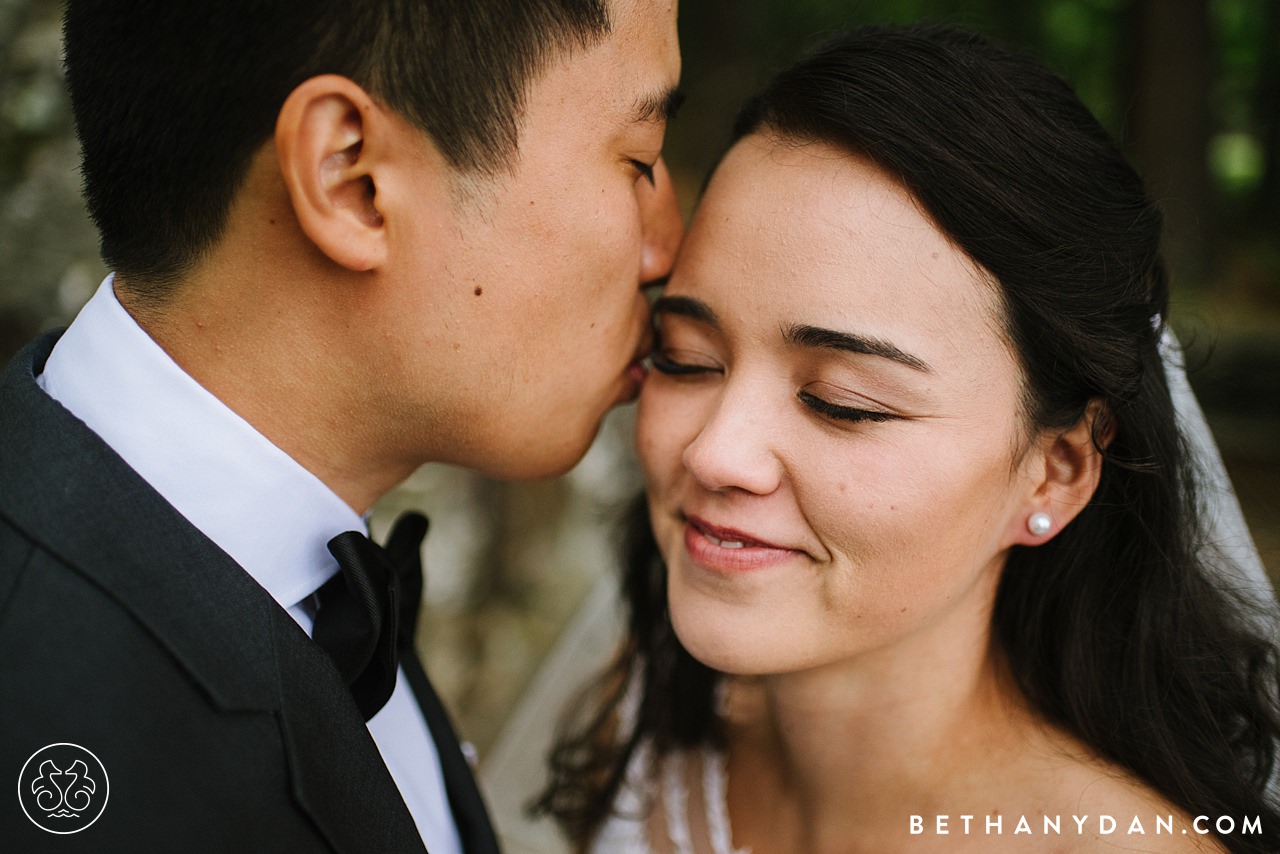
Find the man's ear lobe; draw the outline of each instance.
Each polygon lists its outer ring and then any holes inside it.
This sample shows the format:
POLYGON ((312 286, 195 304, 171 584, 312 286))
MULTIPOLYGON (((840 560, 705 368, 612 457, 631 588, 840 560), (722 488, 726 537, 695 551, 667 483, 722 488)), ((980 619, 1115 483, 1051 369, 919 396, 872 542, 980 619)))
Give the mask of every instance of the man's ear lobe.
POLYGON ((1093 400, 1087 407, 1084 415, 1074 426, 1062 432, 1048 432, 1043 436, 1035 474, 1038 482, 1019 519, 1014 519, 1011 539, 1013 543, 1024 545, 1040 545, 1058 534, 1090 501, 1100 481, 1104 457, 1103 450, 1113 437, 1114 427, 1107 407, 1099 400, 1093 400))
POLYGON ((363 89, 348 79, 337 75, 321 75, 305 81, 291 92, 278 114, 275 136, 276 151, 282 176, 300 227, 318 249, 336 263, 352 271, 368 271, 378 266, 386 259, 385 230, 377 202, 378 163, 368 144, 372 124, 376 122, 382 110, 363 89))

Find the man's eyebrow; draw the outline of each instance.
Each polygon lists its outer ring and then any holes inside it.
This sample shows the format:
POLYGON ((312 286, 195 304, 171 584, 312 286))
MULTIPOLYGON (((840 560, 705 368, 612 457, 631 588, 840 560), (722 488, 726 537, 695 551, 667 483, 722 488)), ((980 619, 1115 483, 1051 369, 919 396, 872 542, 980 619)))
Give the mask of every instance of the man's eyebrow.
POLYGON ((794 325, 783 329, 784 340, 798 347, 827 349, 876 356, 896 362, 925 373, 932 373, 932 368, 923 360, 902 350, 889 342, 877 338, 805 325, 794 325))
POLYGON ((656 300, 651 308, 654 315, 664 314, 672 314, 682 316, 718 328, 720 323, 713 310, 702 301, 691 297, 663 295, 656 300))
POLYGON ((672 120, 685 100, 685 96, 676 86, 661 91, 650 93, 639 98, 632 109, 631 121, 636 123, 655 122, 664 122, 672 120))

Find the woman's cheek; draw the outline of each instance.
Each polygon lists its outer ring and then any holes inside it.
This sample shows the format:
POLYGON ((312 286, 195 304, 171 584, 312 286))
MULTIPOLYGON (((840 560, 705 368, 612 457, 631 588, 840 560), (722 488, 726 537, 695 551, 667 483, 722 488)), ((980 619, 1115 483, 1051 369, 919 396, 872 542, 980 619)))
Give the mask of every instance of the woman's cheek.
POLYGON ((655 398, 661 394, 653 387, 660 380, 651 374, 644 384, 637 405, 636 436, 636 447, 647 478, 651 475, 653 464, 658 454, 658 421, 656 411, 659 407, 655 398))
POLYGON ((684 449, 696 436, 699 430, 699 396, 694 389, 679 384, 664 376, 651 374, 643 387, 638 404, 636 433, 637 448, 643 468, 651 485, 657 485, 654 479, 664 473, 668 476, 681 465, 680 460, 684 449))

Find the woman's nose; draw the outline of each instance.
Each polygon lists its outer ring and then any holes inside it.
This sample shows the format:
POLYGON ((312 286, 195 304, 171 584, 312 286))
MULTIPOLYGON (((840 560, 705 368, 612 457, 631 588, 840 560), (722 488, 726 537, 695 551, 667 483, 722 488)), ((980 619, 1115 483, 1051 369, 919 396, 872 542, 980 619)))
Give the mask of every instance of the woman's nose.
POLYGON ((721 492, 734 489, 758 495, 767 495, 777 490, 782 481, 784 468, 777 453, 777 429, 769 416, 769 409, 746 393, 727 390, 712 411, 709 419, 682 454, 682 461, 686 469, 702 487, 710 491, 721 492))

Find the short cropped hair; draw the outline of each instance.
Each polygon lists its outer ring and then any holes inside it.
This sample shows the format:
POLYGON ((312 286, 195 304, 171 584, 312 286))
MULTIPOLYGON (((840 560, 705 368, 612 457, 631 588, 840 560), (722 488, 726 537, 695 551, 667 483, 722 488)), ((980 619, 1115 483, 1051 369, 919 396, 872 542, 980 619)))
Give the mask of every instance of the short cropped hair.
POLYGON ((611 29, 609 0, 242 0, 68 0, 63 21, 68 85, 83 157, 84 190, 89 212, 99 231, 104 262, 159 297, 217 241, 254 153, 272 136, 278 112, 290 92, 306 79, 327 72, 347 77, 430 136, 449 164, 460 173, 496 175, 511 169, 518 154, 520 118, 529 87, 550 61, 575 48, 587 48, 604 39, 611 29))

